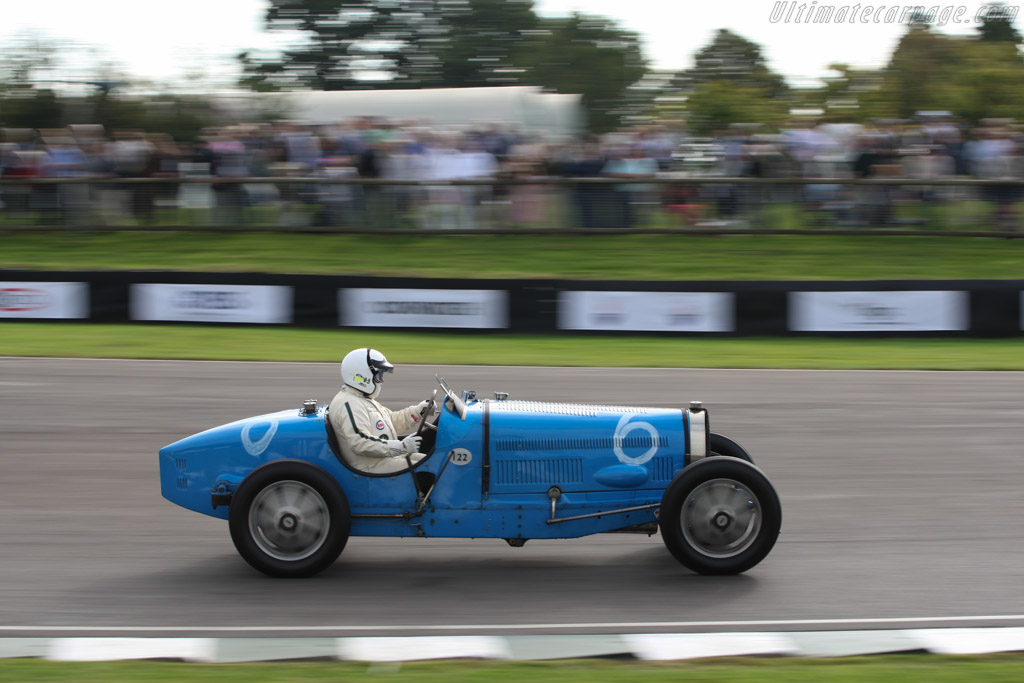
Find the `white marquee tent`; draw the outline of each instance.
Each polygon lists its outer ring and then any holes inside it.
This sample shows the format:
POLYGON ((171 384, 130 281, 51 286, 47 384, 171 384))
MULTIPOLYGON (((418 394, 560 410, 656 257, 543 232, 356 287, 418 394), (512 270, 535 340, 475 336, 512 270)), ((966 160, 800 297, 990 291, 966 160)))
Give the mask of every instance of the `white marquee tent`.
POLYGON ((435 128, 458 127, 476 124, 500 123, 526 130, 541 131, 556 135, 574 135, 583 129, 583 116, 579 95, 546 93, 534 86, 510 86, 504 87, 403 90, 300 91, 284 93, 288 110, 295 119, 317 124, 330 124, 355 117, 372 116, 398 120, 417 120, 435 128))

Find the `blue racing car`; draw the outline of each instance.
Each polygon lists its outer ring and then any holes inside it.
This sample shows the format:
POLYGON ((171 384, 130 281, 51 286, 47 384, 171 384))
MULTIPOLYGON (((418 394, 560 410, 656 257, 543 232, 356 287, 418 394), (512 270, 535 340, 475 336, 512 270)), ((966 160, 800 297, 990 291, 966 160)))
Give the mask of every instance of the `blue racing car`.
POLYGON ((186 509, 228 520, 231 536, 240 555, 257 570, 276 577, 310 577, 334 563, 350 536, 498 538, 517 548, 530 539, 572 538, 612 531, 660 532, 669 551, 687 568, 703 574, 735 574, 751 568, 765 558, 774 545, 781 527, 781 505, 772 484, 738 443, 710 431, 708 413, 698 401, 683 410, 509 400, 507 393, 481 400, 472 392, 454 393, 440 376, 441 406, 419 421, 424 459, 397 473, 377 474, 360 471, 344 461, 324 405, 308 399, 300 408, 249 418, 204 431, 160 449, 159 460, 162 495, 186 509))

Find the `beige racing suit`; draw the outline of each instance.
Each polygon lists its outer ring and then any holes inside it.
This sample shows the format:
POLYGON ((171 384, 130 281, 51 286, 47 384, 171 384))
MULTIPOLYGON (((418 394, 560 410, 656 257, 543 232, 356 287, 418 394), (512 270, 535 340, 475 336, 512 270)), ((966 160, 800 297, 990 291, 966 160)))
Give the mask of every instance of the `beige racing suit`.
MULTIPOLYGON (((344 385, 331 402, 329 408, 330 422, 342 451, 341 456, 353 468, 360 471, 384 474, 407 469, 406 451, 397 435, 410 432, 418 427, 420 418, 416 406, 411 406, 398 411, 393 411, 354 388, 344 385)), ((410 454, 414 464, 425 456, 421 453, 410 454)))

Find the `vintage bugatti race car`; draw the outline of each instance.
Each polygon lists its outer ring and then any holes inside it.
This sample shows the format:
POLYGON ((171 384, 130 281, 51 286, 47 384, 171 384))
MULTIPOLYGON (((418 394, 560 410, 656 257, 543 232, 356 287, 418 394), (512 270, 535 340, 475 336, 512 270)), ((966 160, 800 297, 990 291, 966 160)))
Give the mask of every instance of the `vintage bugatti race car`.
POLYGON ((497 393, 493 399, 478 399, 473 392, 454 393, 440 376, 440 407, 419 422, 426 458, 400 472, 383 475, 358 471, 343 460, 325 407, 307 399, 300 408, 250 418, 204 431, 159 450, 162 496, 184 508, 228 520, 231 536, 240 555, 253 567, 271 576, 308 577, 332 565, 351 536, 498 538, 517 548, 530 539, 572 538, 612 531, 660 532, 669 551, 687 568, 705 574, 734 574, 750 569, 769 554, 781 529, 781 504, 771 483, 739 444, 710 430, 708 413, 698 401, 684 409, 644 408, 509 400, 507 394, 497 393))

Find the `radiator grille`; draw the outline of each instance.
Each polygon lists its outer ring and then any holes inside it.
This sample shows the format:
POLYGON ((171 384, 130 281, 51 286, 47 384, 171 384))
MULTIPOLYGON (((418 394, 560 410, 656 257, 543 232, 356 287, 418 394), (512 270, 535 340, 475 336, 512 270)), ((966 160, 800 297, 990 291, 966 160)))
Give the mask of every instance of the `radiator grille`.
POLYGON ((650 462, 650 473, 652 481, 670 481, 673 477, 673 459, 669 457, 655 457, 650 462))
POLYGON ((188 489, 188 478, 184 477, 177 477, 177 489, 188 489))
POLYGON ((175 464, 176 468, 180 471, 186 470, 187 466, 187 462, 185 458, 175 458, 175 464))
POLYGON ((496 477, 498 484, 563 484, 582 483, 583 459, 569 459, 547 460, 540 459, 526 460, 497 460, 496 477))

